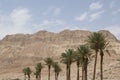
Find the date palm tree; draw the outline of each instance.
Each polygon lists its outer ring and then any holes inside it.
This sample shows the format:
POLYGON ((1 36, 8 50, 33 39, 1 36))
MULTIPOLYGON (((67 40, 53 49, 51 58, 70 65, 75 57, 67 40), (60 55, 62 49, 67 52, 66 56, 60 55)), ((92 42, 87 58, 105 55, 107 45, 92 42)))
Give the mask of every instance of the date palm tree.
POLYGON ((55 80, 58 80, 59 72, 60 74, 61 69, 58 63, 59 62, 54 62, 52 66, 53 66, 55 74, 55 80))
POLYGON ((107 48, 109 44, 106 40, 104 36, 101 34, 101 44, 99 49, 100 53, 100 79, 103 80, 103 63, 104 51, 105 51, 110 55, 108 50, 107 49, 107 48))
POLYGON ((73 55, 74 57, 74 50, 73 49, 69 49, 64 52, 66 53, 62 53, 61 58, 62 59, 61 62, 65 64, 66 64, 66 80, 71 80, 71 76, 70 78, 71 72, 71 65, 74 60, 73 55))
POLYGON ((23 70, 24 76, 24 80, 26 80, 27 71, 25 67, 23 70))
POLYGON ((49 57, 44 60, 46 64, 48 67, 48 80, 50 80, 50 70, 53 63, 53 62, 52 58, 49 57))
POLYGON ((83 68, 82 73, 82 80, 87 80, 87 70, 88 62, 90 58, 91 54, 91 52, 90 48, 86 45, 80 45, 80 48, 79 46, 77 50, 79 54, 81 59, 83 60, 81 60, 82 62, 82 70, 83 68))
POLYGON ((41 63, 37 63, 36 68, 35 66, 36 72, 35 71, 36 78, 37 80, 41 80, 41 70, 43 69, 43 65, 41 63))
POLYGON ((30 76, 32 72, 30 68, 31 67, 27 67, 23 69, 23 72, 25 76, 25 80, 26 80, 26 74, 28 76, 28 80, 30 80, 30 76))
POLYGON ((37 70, 34 74, 36 76, 36 80, 38 80, 38 78, 39 74, 37 70))
POLYGON ((77 67, 77 80, 79 80, 79 68, 82 64, 82 60, 78 51, 75 51, 75 57, 74 58, 76 59, 74 59, 76 63, 77 67))
POLYGON ((94 65, 93 76, 93 80, 95 80, 96 71, 97 57, 102 41, 101 34, 102 33, 94 32, 89 36, 88 37, 88 42, 92 50, 93 49, 95 52, 95 58, 94 65))

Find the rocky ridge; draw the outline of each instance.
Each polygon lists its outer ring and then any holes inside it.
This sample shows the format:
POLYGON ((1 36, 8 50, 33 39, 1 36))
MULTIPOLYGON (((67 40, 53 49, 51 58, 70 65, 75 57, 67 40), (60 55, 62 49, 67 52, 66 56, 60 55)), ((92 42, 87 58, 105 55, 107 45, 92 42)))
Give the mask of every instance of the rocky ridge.
MULTIPOLYGON (((59 58, 62 52, 69 48, 74 48, 74 49, 80 45, 80 44, 84 44, 86 42, 87 38, 92 32, 83 30, 65 30, 58 33, 56 33, 45 31, 40 31, 36 33, 32 34, 22 34, 8 35, 0 41, 0 76, 1 74, 0 79, 4 79, 4 75, 6 80, 6 78, 14 78, 9 74, 15 74, 13 73, 19 74, 14 77, 18 77, 23 74, 21 72, 21 71, 24 67, 29 66, 33 66, 38 62, 49 56, 54 58, 55 60, 59 60, 59 58)), ((116 39, 116 37, 108 31, 104 30, 100 30, 102 31, 97 31, 104 35, 108 41, 110 45, 111 52, 114 53, 112 58, 110 56, 110 58, 106 55, 105 63, 106 70, 105 72, 106 74, 111 73, 112 75, 112 72, 117 75, 118 74, 113 72, 115 66, 118 65, 118 66, 116 69, 120 70, 120 65, 119 61, 120 57, 120 41, 116 39), (109 65, 116 62, 116 64, 111 67, 109 65), (110 67, 110 71, 109 69, 110 67)), ((118 78, 113 78, 112 76, 113 80, 119 80, 120 76, 119 75, 118 78)), ((90 70, 93 65, 91 61, 90 66, 90 70)), ((108 76, 108 80, 111 80, 110 78, 108 76)), ((65 66, 63 65, 61 64, 61 66, 65 66)), ((91 74, 91 72, 88 73, 91 74)), ((71 75, 74 76, 76 75, 71 75)), ((107 80, 106 78, 105 80, 107 80)))

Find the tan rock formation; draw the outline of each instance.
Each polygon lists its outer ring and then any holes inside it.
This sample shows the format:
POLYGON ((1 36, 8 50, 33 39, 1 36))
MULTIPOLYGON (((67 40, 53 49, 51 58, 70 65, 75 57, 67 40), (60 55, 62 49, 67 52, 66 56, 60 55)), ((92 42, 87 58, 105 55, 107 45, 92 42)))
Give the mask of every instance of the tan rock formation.
MULTIPOLYGON (((22 72, 21 72, 23 68, 27 66, 31 66, 33 68, 36 63, 41 61, 45 58, 49 56, 53 57, 55 60, 59 60, 61 53, 65 51, 66 49, 70 48, 74 48, 74 49, 80 45, 80 44, 84 44, 86 42, 87 38, 92 32, 88 31, 80 30, 64 30, 64 31, 57 33, 50 32, 46 31, 40 31, 36 33, 32 34, 22 34, 8 35, 0 41, 0 80, 3 79, 11 78, 12 79, 17 77, 21 79, 22 78, 23 78, 22 72), (12 74, 14 75, 11 75, 12 74)), ((104 78, 106 79, 104 80, 119 80, 120 78, 119 74, 118 73, 120 72, 120 50, 120 41, 116 39, 116 37, 108 31, 103 30, 99 31, 99 32, 103 34, 109 42, 110 43, 110 47, 109 47, 112 51, 112 55, 109 59, 108 55, 105 55, 105 65, 104 63, 105 68, 104 73, 106 74, 104 78), (114 76, 109 76, 111 75, 116 75, 114 76), (117 72, 118 70, 119 72, 117 72), (116 54, 113 54, 114 53, 116 54)), ((93 64, 93 60, 89 65, 89 74, 93 73, 92 72, 93 64)), ((63 76, 61 78, 61 80, 65 80, 65 73, 62 73, 66 71, 64 69, 63 72, 59 75, 63 76)), ((44 68, 43 79, 48 79, 46 78, 45 78, 45 74, 47 74, 46 68, 45 70, 44 68)), ((72 78, 74 80, 76 80, 76 75, 74 74, 73 73, 72 78)), ((72 72, 75 73, 76 69, 74 68, 72 72)), ((52 77, 54 78, 54 73, 52 73, 52 77)), ((72 67, 76 67, 74 63, 72 67)), ((65 67, 62 63, 61 66, 65 67)), ((89 76, 89 79, 91 79, 91 76, 89 76)), ((98 71, 98 76, 99 74, 99 69, 98 71)), ((97 79, 99 80, 99 75, 97 79)))

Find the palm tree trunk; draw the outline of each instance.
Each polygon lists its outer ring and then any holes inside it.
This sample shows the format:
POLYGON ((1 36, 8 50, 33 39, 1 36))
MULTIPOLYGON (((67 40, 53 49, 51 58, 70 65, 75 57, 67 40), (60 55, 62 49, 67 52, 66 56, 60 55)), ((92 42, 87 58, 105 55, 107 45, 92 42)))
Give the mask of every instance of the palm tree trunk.
POLYGON ((84 80, 84 66, 82 66, 82 80, 84 80))
POLYGON ((83 58, 81 59, 83 60, 82 63, 83 61, 82 66, 82 80, 85 80, 85 59, 83 58))
POLYGON ((57 76, 55 71, 55 80, 56 80, 56 76, 57 76))
POLYGON ((100 53, 101 58, 100 63, 100 74, 101 72, 100 76, 101 80, 103 80, 103 55, 104 57, 103 52, 102 50, 100 53))
POLYGON ((26 80, 26 75, 24 75, 24 80, 26 80))
POLYGON ((34 75, 36 76, 36 80, 38 80, 38 75, 34 75))
POLYGON ((58 80, 59 73, 57 73, 56 78, 56 80, 58 80))
POLYGON ((68 78, 68 70, 69 72, 68 67, 68 63, 66 66, 66 80, 70 80, 68 78))
POLYGON ((77 80, 79 80, 79 61, 77 61, 77 80))
POLYGON ((41 80, 41 71, 39 75, 39 80, 41 80))
POLYGON ((30 80, 30 75, 28 75, 28 80, 30 80))
POLYGON ((71 65, 69 65, 69 80, 71 80, 71 65))
POLYGON ((39 80, 38 76, 36 76, 36 80, 39 80))
POLYGON ((85 80, 87 80, 87 68, 88 62, 88 58, 86 58, 85 61, 85 80))
POLYGON ((96 70, 97 58, 98 51, 96 50, 95 58, 94 67, 93 76, 93 80, 95 80, 96 70))
POLYGON ((48 66, 49 73, 48 76, 48 80, 50 80, 50 70, 51 66, 48 66))

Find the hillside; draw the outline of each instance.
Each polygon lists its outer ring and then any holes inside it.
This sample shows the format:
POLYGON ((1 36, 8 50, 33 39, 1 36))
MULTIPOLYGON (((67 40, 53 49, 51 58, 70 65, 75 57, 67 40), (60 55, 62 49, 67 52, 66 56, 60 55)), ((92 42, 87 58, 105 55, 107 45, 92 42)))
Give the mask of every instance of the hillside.
MULTIPOLYGON (((92 32, 88 31, 80 30, 65 30, 58 33, 56 33, 45 31, 40 31, 36 33, 32 34, 22 34, 8 35, 1 40, 0 43, 0 80, 3 79, 13 79, 17 77, 19 78, 23 78, 23 75, 21 71, 24 67, 29 66, 31 66, 34 70, 34 65, 38 62, 42 61, 45 58, 49 56, 56 60, 59 60, 59 58, 62 52, 69 48, 73 48, 76 49, 80 44, 84 44, 86 42, 87 38, 92 32)), ((104 30, 102 30, 98 32, 102 33, 105 36, 108 41, 110 45, 111 54, 110 58, 106 53, 105 57, 105 61, 104 66, 105 67, 104 74, 107 74, 104 76, 105 80, 119 80, 120 76, 119 77, 120 67, 120 41, 116 39, 116 37, 108 31, 104 30)), ((89 64, 89 74, 91 74, 92 73, 93 61, 89 64)), ((72 76, 73 80, 75 80, 76 76, 75 74, 73 75, 72 76)), ((47 72, 45 68, 43 74, 47 74, 47 72)), ((77 70, 76 69, 72 71, 73 73, 77 70)), ((65 76, 65 72, 64 74, 60 74, 63 76, 65 76)), ((63 80, 64 80, 65 77, 61 78, 63 80)), ((65 66, 61 64, 61 66, 65 67, 65 66)), ((43 79, 47 79, 45 77, 45 75, 43 79)), ((73 68, 75 65, 76 64, 73 64, 73 68)), ((100 79, 98 78, 97 78, 98 80, 100 79)), ((64 69, 63 72, 65 71, 64 69)), ((98 74, 99 76, 99 71, 98 74)), ((54 75, 54 73, 52 74, 54 75)), ((52 77, 54 78, 54 76, 52 77)), ((99 69, 99 66, 98 67, 99 69)))

